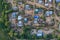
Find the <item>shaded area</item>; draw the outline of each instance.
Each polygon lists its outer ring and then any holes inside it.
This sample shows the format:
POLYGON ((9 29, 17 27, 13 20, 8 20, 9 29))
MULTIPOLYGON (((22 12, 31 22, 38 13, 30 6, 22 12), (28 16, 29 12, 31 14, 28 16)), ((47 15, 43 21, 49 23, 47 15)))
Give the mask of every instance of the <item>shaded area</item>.
POLYGON ((0 28, 0 40, 8 40, 8 38, 0 28))

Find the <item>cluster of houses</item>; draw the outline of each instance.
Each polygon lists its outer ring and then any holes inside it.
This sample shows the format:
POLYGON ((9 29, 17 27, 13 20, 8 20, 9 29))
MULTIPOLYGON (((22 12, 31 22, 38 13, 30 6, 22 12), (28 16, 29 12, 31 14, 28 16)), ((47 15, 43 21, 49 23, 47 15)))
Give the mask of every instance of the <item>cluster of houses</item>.
MULTIPOLYGON (((54 24, 54 21, 52 17, 53 14, 54 14, 54 11, 53 10, 45 10, 41 8, 37 8, 34 6, 29 4, 23 4, 23 2, 20 1, 20 2, 18 2, 17 6, 16 5, 14 7, 12 7, 13 10, 15 10, 15 12, 11 13, 11 16, 10 16, 10 21, 12 21, 13 24, 17 25, 17 26, 32 25, 32 26, 40 26, 42 24, 46 25, 47 24, 50 25, 51 23, 52 25, 54 24), (16 10, 19 10, 16 12, 16 10), (24 10, 24 13, 23 13, 23 10, 24 10), (22 13, 19 13, 19 12, 22 12, 22 13), (20 15, 23 14, 23 15, 20 15), (46 19, 44 20, 44 19, 46 19), (13 20, 13 21, 12 21, 13 20), (53 21, 52 20, 53 20, 53 21)), ((51 3, 52 2, 52 0, 46 0, 45 2, 44 0, 36 0, 36 2, 38 2, 38 3, 43 3, 44 2, 44 4, 47 2, 47 3, 51 3)), ((48 5, 46 4, 46 5, 48 5)), ((29 1, 29 0, 28 0, 29 1)))
POLYGON ((38 3, 43 5, 47 7, 52 7, 53 0, 36 0, 37 2, 38 3))
POLYGON ((43 30, 41 29, 38 30, 34 29, 31 30, 31 35, 35 34, 37 37, 44 37, 46 35, 53 33, 54 30, 45 28, 43 30))
MULTIPOLYGON (((11 8, 15 11, 11 13, 9 17, 9 21, 11 22, 11 26, 12 26, 16 27, 14 26, 22 27, 28 25, 36 27, 37 26, 39 27, 42 26, 40 27, 45 26, 54 26, 55 22, 53 17, 51 16, 54 15, 54 11, 49 9, 50 10, 46 10, 40 7, 39 8, 29 4, 22 4, 24 3, 20 1, 20 3, 19 1, 16 7, 16 5, 11 8), (21 12, 23 13, 18 13, 21 12), (17 10, 19 11, 16 11, 17 10), (24 11, 23 12, 23 10, 24 10, 24 11), (22 14, 23 14, 23 15, 22 16, 22 14)), ((36 2, 37 3, 42 5, 48 8, 52 7, 53 5, 53 0, 35 0, 36 2)), ((38 36, 43 36, 45 33, 48 34, 51 32, 52 33, 54 31, 50 30, 47 31, 41 30, 32 29, 31 35, 32 34, 36 34, 38 36)), ((58 5, 56 5, 56 7, 60 7, 60 6, 58 6, 60 4, 60 0, 57 0, 55 1, 58 5)), ((31 0, 27 0, 29 1, 31 0)), ((60 25, 59 24, 59 26, 60 26, 60 25)))
POLYGON ((31 26, 40 26, 40 24, 46 24, 46 23, 50 23, 51 24, 53 23, 54 24, 54 21, 52 21, 53 18, 51 16, 54 13, 52 11, 47 11, 45 12, 45 16, 44 15, 42 16, 43 18, 40 17, 39 15, 35 14, 33 17, 32 15, 22 15, 17 12, 14 12, 11 14, 11 16, 10 16, 10 21, 11 21, 11 23, 21 27, 21 26, 24 26, 24 25, 31 25, 31 26), (46 20, 44 20, 45 18, 46 20), (43 16, 44 16, 44 17, 43 16))

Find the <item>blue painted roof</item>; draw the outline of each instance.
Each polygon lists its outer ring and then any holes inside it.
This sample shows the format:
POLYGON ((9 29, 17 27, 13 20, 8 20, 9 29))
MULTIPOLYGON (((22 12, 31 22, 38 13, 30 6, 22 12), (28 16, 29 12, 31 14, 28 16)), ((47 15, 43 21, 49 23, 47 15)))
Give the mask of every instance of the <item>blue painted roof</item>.
POLYGON ((60 0, 56 0, 56 2, 60 2, 60 0))
POLYGON ((39 18, 39 16, 34 16, 34 18, 39 18))

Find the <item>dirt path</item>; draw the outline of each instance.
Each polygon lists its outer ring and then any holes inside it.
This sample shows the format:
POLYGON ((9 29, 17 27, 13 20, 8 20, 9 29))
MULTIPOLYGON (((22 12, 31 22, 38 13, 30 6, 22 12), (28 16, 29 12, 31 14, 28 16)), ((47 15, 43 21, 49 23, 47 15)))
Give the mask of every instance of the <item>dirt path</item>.
POLYGON ((32 1, 27 1, 28 4, 35 5, 38 7, 43 7, 41 8, 49 9, 45 7, 45 6, 38 3, 30 2, 32 1))

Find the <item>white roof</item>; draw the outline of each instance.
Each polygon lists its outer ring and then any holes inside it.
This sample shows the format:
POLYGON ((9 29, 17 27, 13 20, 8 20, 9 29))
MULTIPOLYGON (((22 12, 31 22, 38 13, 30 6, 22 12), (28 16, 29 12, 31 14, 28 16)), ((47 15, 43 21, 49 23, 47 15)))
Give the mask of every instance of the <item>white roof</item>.
POLYGON ((38 33, 37 36, 41 36, 43 35, 38 33))
POLYGON ((46 11, 46 16, 52 15, 53 13, 53 11, 46 11))
POLYGON ((39 0, 38 3, 42 3, 43 2, 39 0))
POLYGON ((35 11, 38 11, 38 9, 35 9, 35 11))
POLYGON ((36 18, 33 20, 37 21, 39 19, 36 18))
POLYGON ((19 8, 15 6, 14 8, 13 6, 13 10, 17 10, 19 8))
POLYGON ((25 5, 25 9, 30 9, 30 6, 29 5, 25 5))
POLYGON ((48 6, 50 4, 46 3, 45 2, 45 6, 48 6))
POLYGON ((38 24, 38 22, 34 20, 35 25, 37 22, 38 24))
POLYGON ((38 30, 39 33, 42 33, 42 30, 38 30))
POLYGON ((25 5, 28 6, 30 5, 25 5))
POLYGON ((21 20, 23 18, 20 14, 20 16, 18 16, 18 20, 21 20))
POLYGON ((25 22, 27 19, 28 18, 24 18, 25 22))
POLYGON ((25 8, 29 8, 29 5, 25 5, 25 8))
POLYGON ((23 25, 22 21, 19 21, 17 25, 19 26, 23 26, 23 25))
POLYGON ((21 21, 19 21, 19 24, 23 22, 21 21))
POLYGON ((42 30, 38 30, 37 32, 37 36, 42 36, 42 32, 43 34, 42 30))
POLYGON ((50 3, 52 0, 49 0, 50 3))

